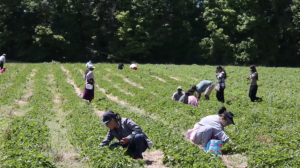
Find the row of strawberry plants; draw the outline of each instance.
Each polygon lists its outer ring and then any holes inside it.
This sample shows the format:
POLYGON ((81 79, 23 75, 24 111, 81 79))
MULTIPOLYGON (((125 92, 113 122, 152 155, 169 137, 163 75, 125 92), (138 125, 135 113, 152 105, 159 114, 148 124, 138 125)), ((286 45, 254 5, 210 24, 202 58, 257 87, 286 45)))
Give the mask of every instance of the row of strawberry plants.
MULTIPOLYGON (((271 128, 282 127, 282 125, 287 125, 280 122, 271 122, 264 119, 270 118, 274 118, 272 113, 264 113, 267 111, 276 111, 271 108, 266 109, 265 107, 267 103, 266 102, 258 104, 254 106, 252 103, 247 100, 238 100, 235 104, 227 105, 228 109, 233 110, 238 118, 240 116, 242 120, 238 120, 239 125, 235 126, 234 130, 230 128, 226 131, 234 131, 234 134, 228 134, 233 138, 236 143, 235 152, 245 152, 250 156, 249 161, 250 165, 276 165, 280 164, 291 165, 295 164, 292 159, 296 153, 292 153, 286 152, 279 155, 274 159, 268 159, 264 160, 258 159, 261 155, 265 156, 266 155, 275 149, 278 149, 278 145, 284 148, 291 148, 291 146, 285 143, 281 140, 288 134, 285 130, 283 134, 274 134, 270 135, 265 131, 269 132, 271 128), (261 134, 271 138, 273 142, 274 146, 272 145, 265 147, 265 142, 255 142, 256 139, 260 139, 261 134), (267 126, 264 126, 259 129, 255 127, 249 129, 249 125, 256 125, 252 123, 256 123, 258 119, 262 123, 267 124, 267 126), (264 111, 260 115, 256 113, 251 113, 251 111, 264 111), (260 148, 266 149, 262 151, 256 151, 260 148), (257 135, 254 137, 250 136, 252 135, 257 135), (259 156, 255 154, 260 153, 259 156), (288 158, 283 160, 282 158, 288 158), (279 140, 276 142, 277 138, 279 140)), ((139 99, 137 95, 143 95, 148 94, 136 88, 132 90, 136 95, 133 99, 142 100, 144 101, 138 101, 130 100, 130 103, 136 103, 136 107, 140 105, 148 99, 139 99)), ((213 104, 210 107, 211 101, 210 102, 206 102, 200 105, 200 108, 203 109, 210 108, 215 109, 218 107, 213 104)), ((232 94, 232 95, 236 95, 237 92, 239 96, 243 92, 235 83, 233 91, 239 91, 232 94)), ((156 87, 156 83, 154 81, 148 88, 150 92, 153 88, 150 87, 156 87)), ((112 83, 122 83, 122 80, 112 80, 112 83)), ((179 107, 173 106, 177 108, 169 108, 170 111, 177 111, 179 107)), ((129 85, 124 83, 121 84, 123 88, 129 85)), ((154 106, 159 108, 160 113, 163 106, 154 106)), ((124 95, 124 99, 130 99, 130 97, 124 95)), ((236 71, 238 76, 241 76, 240 71, 236 71)), ((120 97, 123 94, 114 92, 120 97)), ((167 118, 169 122, 174 119, 167 118)), ((149 100, 148 105, 153 104, 149 100)), ((135 73, 139 73, 136 71, 129 71, 135 73)), ((156 98, 154 100, 162 101, 156 98)), ((143 79, 140 79, 140 80, 142 84, 143 79)), ((298 138, 293 138, 297 141, 298 138)), ((115 91, 114 87, 111 89, 115 91)), ((283 116, 286 114, 279 114, 283 116)), ((181 112, 186 110, 182 109, 181 112)), ((105 71, 100 71, 101 73, 105 71)), ((234 69, 231 71, 234 72, 234 69)))
POLYGON ((37 66, 38 72, 35 78, 34 89, 34 93, 32 97, 29 101, 29 105, 31 110, 26 113, 24 117, 15 117, 12 122, 6 133, 2 138, 3 140, 1 144, 2 155, 1 162, 2 167, 55 167, 50 158, 44 155, 43 152, 49 149, 49 131, 45 123, 48 117, 52 115, 51 106, 52 106, 51 102, 52 98, 51 95, 45 86, 46 86, 47 82, 43 76, 48 73, 47 68, 40 68, 40 66, 37 66))
MULTIPOLYGON (((276 107, 280 104, 281 107, 291 108, 290 102, 300 96, 295 93, 288 93, 289 98, 282 96, 283 100, 277 101, 274 108, 266 108, 269 102, 267 101, 254 105, 246 99, 248 87, 243 76, 248 74, 247 69, 249 68, 241 67, 230 67, 225 69, 229 72, 231 80, 227 81, 228 85, 227 89, 232 92, 232 96, 242 97, 228 107, 238 112, 238 115, 243 118, 242 122, 237 130, 241 133, 236 139, 240 144, 246 144, 239 147, 239 151, 243 151, 247 152, 250 158, 248 163, 253 166, 276 165, 285 165, 289 166, 293 165, 297 165, 297 163, 294 159, 298 152, 289 152, 283 149, 293 149, 299 151, 289 143, 285 143, 292 141, 298 142, 298 138, 289 136, 287 131, 281 129, 277 130, 276 128, 291 127, 296 124, 294 119, 299 118, 299 115, 294 115, 295 108, 287 111, 282 111, 276 107), (271 156, 272 151, 279 149, 285 152, 271 156), (261 142, 260 138, 267 139, 266 142, 261 142), (286 114, 292 117, 286 118, 286 114), (291 140, 286 139, 287 135, 291 140), (259 159, 263 156, 266 159, 259 159), (272 117, 272 121, 268 120, 272 117), (259 114, 256 113, 260 110, 259 114), (258 124, 252 124, 258 122, 258 124), (261 129, 257 129, 258 126, 261 129), (270 133, 271 129, 273 133, 270 133), (257 150, 262 149, 264 150, 257 150)), ((271 85, 279 87, 285 90, 292 90, 298 92, 294 90, 292 84, 296 82, 297 78, 287 79, 294 82, 287 82, 281 79, 266 74, 272 74, 276 69, 278 74, 282 72, 277 70, 279 69, 263 68, 261 76, 268 78, 261 82, 263 86, 271 81, 272 81, 271 85)), ((268 88, 261 87, 262 95, 268 95, 274 88, 268 88)), ((290 71, 284 73, 289 74, 293 76, 297 76, 298 70, 290 69, 290 71)), ((213 67, 199 67, 208 73, 213 67)), ((187 67, 181 72, 187 72, 189 68, 187 67)), ((161 68, 161 73, 165 72, 164 68, 161 68)), ((300 129, 297 126, 295 130, 300 129)), ((159 68, 155 68, 156 71, 159 68)))
MULTIPOLYGON (((100 91, 96 91, 97 99, 94 101, 97 105, 97 109, 105 110, 109 109, 121 113, 125 117, 131 118, 141 126, 155 144, 153 148, 161 150, 165 153, 164 163, 170 166, 175 167, 224 167, 220 158, 209 155, 205 155, 203 152, 199 152, 199 148, 184 140, 179 131, 168 128, 161 129, 166 125, 163 122, 154 120, 130 111, 130 110, 120 106, 116 103, 111 101, 100 91)), ((71 134, 79 146, 80 143, 82 149, 89 148, 85 151, 91 154, 87 156, 92 155, 95 160, 101 159, 106 161, 101 163, 95 162, 99 165, 111 163, 121 163, 115 166, 123 166, 131 163, 130 160, 119 160, 125 157, 120 155, 120 151, 107 151, 109 148, 100 148, 99 144, 104 138, 108 128, 98 126, 101 120, 91 113, 92 109, 87 103, 77 103, 82 106, 82 108, 74 108, 74 105, 69 107, 74 109, 70 123, 71 122, 77 131, 71 134), (114 161, 118 158, 119 162, 114 161), (87 108, 91 108, 85 112, 87 108)), ((68 100, 73 98, 73 101, 83 101, 78 98, 74 98, 74 94, 64 88, 64 95, 68 94, 68 100)), ((80 75, 74 76, 71 70, 71 75, 76 83, 84 83, 80 75)), ((69 89, 73 90, 70 86, 69 89)))
MULTIPOLYGON (((55 79, 58 88, 64 101, 61 106, 62 110, 67 112, 72 111, 67 117, 67 123, 68 133, 69 139, 72 145, 76 148, 81 149, 81 158, 88 158, 90 167, 130 167, 134 165, 134 161, 127 157, 123 157, 123 151, 115 150, 110 150, 107 148, 101 148, 99 145, 102 139, 98 136, 105 135, 107 131, 104 127, 100 127, 100 119, 94 112, 94 107, 89 103, 83 100, 75 94, 74 88, 69 83, 65 82, 68 77, 56 64, 52 71, 55 73, 55 79)), ((80 81, 84 83, 82 79, 80 74, 80 81)))
MULTIPOLYGON (((16 65, 18 64, 9 64, 10 69, 8 70, 4 73, 0 74, 0 91, 8 87, 8 85, 12 84, 21 74, 22 71, 23 73, 23 69, 28 65, 18 66, 16 65)), ((27 68, 26 68, 27 70, 29 69, 27 68)))
MULTIPOLYGON (((240 153, 245 152, 249 157, 249 164, 253 166, 271 165, 296 165, 293 160, 297 152, 288 153, 288 152, 281 153, 274 159, 264 159, 266 160, 259 159, 259 156, 265 156, 272 151, 280 146, 283 148, 298 150, 289 144, 284 142, 290 142, 285 139, 288 135, 293 141, 297 141, 298 138, 289 136, 287 131, 277 130, 276 128, 288 127, 296 124, 294 120, 290 121, 291 117, 286 119, 285 115, 291 115, 291 111, 294 111, 294 109, 288 112, 283 112, 279 109, 275 109, 271 107, 266 107, 266 103, 255 104, 238 100, 234 103, 225 105, 236 114, 236 120, 237 126, 226 128, 226 130, 235 143, 233 147, 235 153, 240 153), (272 143, 266 146, 266 142, 260 142, 266 140, 260 140, 261 138, 266 139, 271 139, 272 143), (278 118, 274 118, 275 113, 278 118), (282 158, 287 158, 289 159, 282 160, 282 158), (272 118, 272 120, 268 120, 268 118, 272 118), (285 121, 281 123, 279 120, 285 121), (265 150, 258 150, 261 148, 265 150), (257 129, 258 126, 261 129, 257 129), (278 120, 278 122, 273 122, 278 120)), ((147 113, 152 112, 156 115, 160 115, 159 117, 169 123, 177 125, 179 126, 173 128, 180 130, 181 128, 188 129, 198 120, 203 116, 209 114, 213 114, 219 105, 214 103, 214 101, 206 102, 200 105, 200 108, 192 110, 199 110, 195 113, 191 112, 188 109, 193 107, 186 106, 170 101, 163 100, 150 94, 151 90, 157 85, 162 84, 155 82, 151 83, 151 86, 148 86, 147 91, 139 89, 125 82, 119 77, 117 77, 110 72, 102 69, 102 63, 98 66, 98 71, 95 71, 96 77, 100 86, 105 88, 108 93, 112 93, 120 98, 138 107, 146 109, 147 113), (117 83, 122 86, 122 89, 128 90, 133 93, 136 93, 134 97, 129 96, 119 92, 111 84, 117 83), (173 115, 165 115, 169 113, 177 114, 178 113, 188 113, 182 115, 182 118, 172 118, 173 115), (101 79, 107 76, 113 81, 110 83, 101 79), (191 115, 191 118, 186 118, 185 115, 191 115), (148 110, 151 106, 153 110, 148 110), (184 121, 179 119, 187 119, 184 121), (181 125, 180 123, 185 123, 181 125)), ((235 87, 237 88, 233 89, 234 95, 242 93, 241 88, 235 87)), ((79 71, 74 71, 74 73, 79 73, 79 71)), ((130 71, 133 72, 139 73, 136 71, 130 71)), ((236 71, 240 76, 239 71, 236 71)), ((236 73, 231 75, 236 76, 236 73)), ((295 130, 299 128, 298 126, 295 130)))
POLYGON ((33 66, 25 65, 14 70, 17 72, 6 72, 11 74, 7 75, 9 74, 2 74, 0 78, 7 78, 9 75, 12 80, 11 82, 10 80, 11 85, 0 92, 1 98, 0 96, 0 101, 2 105, 0 108, 2 112, 2 114, 0 117, 0 135, 2 134, 5 129, 9 124, 11 120, 8 113, 9 113, 9 109, 12 111, 18 108, 14 101, 20 99, 20 98, 24 93, 24 89, 26 86, 26 82, 23 81, 26 81, 30 74, 29 68, 30 70, 33 66), (22 71, 22 70, 25 66, 27 71, 22 71))

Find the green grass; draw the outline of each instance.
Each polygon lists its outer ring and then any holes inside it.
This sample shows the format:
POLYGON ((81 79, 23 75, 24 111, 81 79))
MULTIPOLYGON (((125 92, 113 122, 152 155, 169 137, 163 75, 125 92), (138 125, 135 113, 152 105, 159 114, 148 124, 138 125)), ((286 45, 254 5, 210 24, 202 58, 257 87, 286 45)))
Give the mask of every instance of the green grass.
POLYGON ((107 128, 100 126, 100 119, 94 114, 94 107, 102 111, 110 109, 119 113, 124 117, 130 117, 141 126, 154 143, 153 148, 164 152, 164 164, 171 167, 221 167, 225 166, 220 158, 203 152, 198 148, 185 140, 183 133, 189 129, 204 116, 215 114, 218 108, 223 105, 235 114, 235 126, 230 126, 225 130, 235 144, 226 147, 229 154, 240 154, 247 157, 230 159, 235 160, 238 164, 248 159, 248 167, 296 167, 300 166, 298 145, 300 140, 298 133, 300 129, 299 120, 299 88, 298 84, 300 68, 277 68, 257 67, 259 76, 257 96, 263 98, 262 102, 252 103, 248 95, 249 83, 246 79, 249 74, 249 67, 225 66, 228 77, 226 81, 225 98, 224 104, 217 101, 213 90, 210 101, 199 100, 199 109, 170 100, 178 85, 182 86, 184 91, 188 90, 190 86, 198 83, 202 80, 210 80, 216 82, 214 70, 215 66, 179 65, 139 65, 138 71, 130 70, 128 64, 123 71, 118 70, 116 64, 95 64, 96 68, 94 72, 96 84, 105 89, 107 94, 111 94, 126 102, 131 106, 124 106, 112 101, 96 88, 95 93, 95 98, 91 104, 84 101, 76 95, 73 87, 66 80, 68 76, 60 69, 60 65, 70 71, 69 76, 82 91, 85 84, 81 74, 85 69, 84 64, 24 64, 20 66, 16 64, 6 64, 7 71, 0 76, 0 86, 9 86, 0 89, 1 117, 0 127, 1 131, 1 166, 14 165, 21 165, 26 168, 29 164, 15 158, 25 158, 37 167, 46 167, 50 165, 57 167, 71 167, 79 163, 91 167, 129 167, 133 166, 134 161, 124 155, 121 149, 111 150, 98 146, 106 134, 107 128), (55 152, 74 151, 79 155, 77 159, 64 163, 58 161, 55 152), (22 99, 28 88, 33 89, 33 94, 26 105, 16 105, 13 101, 22 99), (34 137, 26 140, 26 147, 22 146, 23 141, 19 138, 28 132, 42 137, 38 142, 34 142, 34 137), (28 86, 32 69, 38 69, 32 86, 28 86), (144 88, 142 89, 127 83, 123 78, 126 78, 144 88), (7 138, 7 133, 16 130, 13 135, 17 138, 7 138), (11 110, 17 113, 24 113, 24 115, 9 116, 11 110), (53 102, 57 93, 59 100, 57 105, 53 102), (143 110, 144 114, 130 107, 134 107, 143 110), (49 78, 49 74, 53 74, 53 82, 49 78), (39 125, 40 129, 32 127, 32 125, 39 125), (165 82, 160 81, 154 77, 162 78, 165 82), (36 158, 40 158, 41 162, 36 162, 36 158), (23 123, 30 124, 24 127, 23 123), (175 76, 178 80, 170 78, 175 76), (8 147, 13 149, 5 151, 8 147))

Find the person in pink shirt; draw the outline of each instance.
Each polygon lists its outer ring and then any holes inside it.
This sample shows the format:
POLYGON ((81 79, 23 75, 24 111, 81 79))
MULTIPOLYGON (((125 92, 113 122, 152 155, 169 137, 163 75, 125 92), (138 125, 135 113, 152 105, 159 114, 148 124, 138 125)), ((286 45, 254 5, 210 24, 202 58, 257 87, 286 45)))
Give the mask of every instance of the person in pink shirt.
MULTIPOLYGON (((192 94, 193 95, 188 96, 188 104, 193 106, 198 107, 198 105, 197 98, 192 94)), ((193 90, 190 90, 191 93, 193 90)))

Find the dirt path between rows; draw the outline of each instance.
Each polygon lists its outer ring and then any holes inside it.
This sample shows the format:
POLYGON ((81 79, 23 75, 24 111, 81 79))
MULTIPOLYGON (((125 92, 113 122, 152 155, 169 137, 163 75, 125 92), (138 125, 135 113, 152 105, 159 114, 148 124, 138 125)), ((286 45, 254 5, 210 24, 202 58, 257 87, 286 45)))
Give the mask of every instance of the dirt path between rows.
POLYGON ((155 78, 162 82, 166 83, 167 82, 163 79, 157 76, 150 76, 155 78))
POLYGON ((180 78, 176 77, 171 77, 169 78, 173 79, 177 81, 180 81, 180 78))
MULTIPOLYGON (((21 106, 24 105, 28 104, 28 102, 29 98, 33 96, 33 92, 32 88, 34 84, 35 80, 33 79, 35 76, 37 72, 37 70, 36 69, 32 69, 31 74, 29 76, 29 80, 26 84, 26 89, 24 89, 24 94, 21 98, 20 100, 15 100, 14 103, 21 106)), ((17 116, 23 116, 24 114, 19 113, 17 114, 15 115, 17 116)))
POLYGON ((70 112, 66 112, 62 110, 61 106, 63 101, 62 100, 61 95, 57 87, 54 86, 56 86, 56 82, 54 79, 54 75, 52 72, 47 76, 48 78, 48 87, 54 97, 52 101, 53 101, 53 109, 56 113, 54 118, 50 118, 46 123, 49 129, 51 146, 51 150, 49 151, 48 151, 50 156, 52 157, 58 167, 66 167, 79 168, 88 167, 84 159, 80 160, 79 161, 80 154, 78 153, 70 142, 68 138, 67 132, 67 127, 63 126, 61 126, 66 124, 66 119, 70 112))
POLYGON ((143 153, 143 155, 146 165, 145 167, 148 168, 169 168, 165 166, 164 166, 162 161, 164 157, 164 155, 162 151, 157 150, 155 151, 148 151, 143 153))
POLYGON ((133 86, 134 86, 140 89, 144 89, 144 87, 139 84, 138 84, 134 82, 130 81, 130 79, 125 77, 125 76, 120 74, 116 74, 116 76, 120 77, 126 82, 132 85, 133 86))
POLYGON ((77 86, 74 81, 74 80, 70 78, 70 74, 69 70, 66 69, 62 66, 60 66, 63 72, 65 72, 67 76, 67 82, 71 84, 74 88, 75 90, 75 92, 77 95, 82 93, 81 92, 81 91, 79 87, 77 87, 77 86))
POLYGON ((233 155, 222 155, 221 157, 225 165, 229 168, 245 168, 249 165, 247 164, 248 160, 247 157, 239 154, 235 154, 233 155))

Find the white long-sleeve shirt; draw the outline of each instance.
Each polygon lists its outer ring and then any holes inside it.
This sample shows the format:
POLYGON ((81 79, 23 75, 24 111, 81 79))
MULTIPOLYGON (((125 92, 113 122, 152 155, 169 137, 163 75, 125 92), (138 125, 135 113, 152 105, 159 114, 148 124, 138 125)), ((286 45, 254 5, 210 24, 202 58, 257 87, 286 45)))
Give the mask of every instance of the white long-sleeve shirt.
POLYGON ((0 56, 0 62, 1 60, 4 64, 6 61, 6 60, 4 56, 2 56, 4 55, 0 56))

